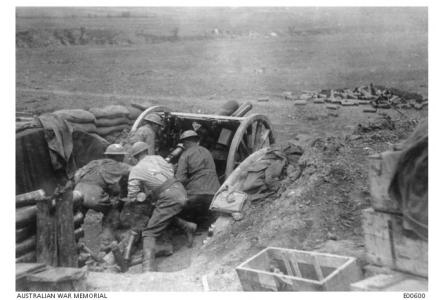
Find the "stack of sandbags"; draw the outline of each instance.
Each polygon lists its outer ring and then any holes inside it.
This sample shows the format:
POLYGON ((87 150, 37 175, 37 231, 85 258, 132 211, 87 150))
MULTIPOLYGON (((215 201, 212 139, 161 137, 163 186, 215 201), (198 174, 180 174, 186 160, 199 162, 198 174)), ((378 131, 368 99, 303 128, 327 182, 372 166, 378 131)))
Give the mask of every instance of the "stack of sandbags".
POLYGON ((96 124, 96 120, 95 116, 91 113, 85 110, 81 109, 69 109, 67 110, 59 110, 52 113, 59 116, 70 123, 74 130, 79 130, 84 131, 90 133, 96 133, 97 131, 96 124))
POLYGON ((119 105, 111 105, 101 108, 91 108, 89 111, 94 115, 96 119, 97 133, 101 136, 105 137, 112 134, 120 132, 129 127, 130 120, 129 119, 129 110, 125 106, 119 105))
POLYGON ((133 125, 133 124, 140 115, 145 109, 140 109, 139 107, 132 104, 127 106, 126 107, 129 112, 128 118, 130 122, 131 125, 133 125))

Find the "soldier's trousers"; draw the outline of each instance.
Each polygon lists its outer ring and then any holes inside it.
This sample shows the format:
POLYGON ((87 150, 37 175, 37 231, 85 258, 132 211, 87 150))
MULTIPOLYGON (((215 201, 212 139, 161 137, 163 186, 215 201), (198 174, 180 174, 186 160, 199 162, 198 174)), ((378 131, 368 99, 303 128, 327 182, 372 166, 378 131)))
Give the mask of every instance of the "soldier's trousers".
POLYGON ((183 186, 180 182, 176 182, 159 194, 158 198, 156 202, 155 207, 146 227, 142 234, 143 237, 158 237, 171 222, 173 218, 179 214, 183 209, 186 204, 187 200, 187 195, 185 190, 183 186))

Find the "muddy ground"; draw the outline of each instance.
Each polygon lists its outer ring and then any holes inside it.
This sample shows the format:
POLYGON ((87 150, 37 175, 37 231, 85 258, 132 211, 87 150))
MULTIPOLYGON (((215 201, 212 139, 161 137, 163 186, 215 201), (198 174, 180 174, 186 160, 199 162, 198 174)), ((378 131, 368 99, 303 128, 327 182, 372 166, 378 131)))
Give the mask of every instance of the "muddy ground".
MULTIPOLYGON (((176 251, 172 256, 158 259, 158 269, 171 274, 137 275, 91 274, 94 290, 203 290, 201 279, 206 274, 211 290, 241 290, 234 268, 248 258, 267 246, 274 246, 330 252, 358 257, 360 265, 365 265, 362 231, 360 220, 361 210, 369 205, 367 171, 368 155, 387 150, 410 133, 418 120, 428 115, 426 110, 385 110, 370 114, 364 113, 362 106, 341 107, 333 117, 322 103, 298 106, 283 97, 283 92, 290 91, 297 95, 304 91, 353 87, 373 83, 427 95, 427 27, 416 21, 418 12, 397 14, 384 11, 386 18, 398 17, 402 22, 385 23, 379 18, 372 19, 370 14, 363 14, 352 27, 353 18, 345 18, 342 25, 324 20, 321 30, 317 25, 300 23, 296 28, 307 28, 305 34, 289 34, 290 19, 280 15, 251 30, 250 14, 243 20, 235 18, 228 29, 232 34, 218 37, 182 38, 203 33, 189 31, 197 26, 179 24, 181 38, 176 41, 144 41, 125 44, 106 44, 60 45, 55 43, 42 47, 18 47, 16 51, 16 110, 38 113, 65 108, 87 108, 116 103, 124 104, 132 102, 166 105, 175 111, 213 113, 227 100, 250 101, 255 105, 252 112, 263 113, 270 118, 278 143, 285 145, 290 139, 302 145, 306 151, 299 161, 303 174, 294 183, 283 177, 281 193, 250 205, 245 212, 245 217, 203 246, 205 232, 198 236, 192 249, 187 248, 181 239, 174 241, 176 251), (396 128, 378 130, 363 134, 355 134, 356 125, 381 120, 380 112, 391 115, 396 128), (269 102, 258 102, 257 99, 266 97, 269 102)), ((172 27, 168 26, 160 32, 154 23, 142 24, 140 19, 99 19, 76 16, 73 21, 61 22, 57 19, 17 19, 17 30, 50 30, 54 28, 113 28, 115 24, 122 24, 122 32, 135 33, 142 25, 154 35, 167 36, 172 27)), ((99 214, 88 214, 85 225, 87 229, 85 240, 91 245, 95 245, 99 227, 99 214)), ((209 24, 203 24, 204 31, 211 32, 220 23, 215 20, 209 24)), ((131 274, 139 271, 133 267, 131 274)), ((176 20, 167 14, 165 18, 176 20)))

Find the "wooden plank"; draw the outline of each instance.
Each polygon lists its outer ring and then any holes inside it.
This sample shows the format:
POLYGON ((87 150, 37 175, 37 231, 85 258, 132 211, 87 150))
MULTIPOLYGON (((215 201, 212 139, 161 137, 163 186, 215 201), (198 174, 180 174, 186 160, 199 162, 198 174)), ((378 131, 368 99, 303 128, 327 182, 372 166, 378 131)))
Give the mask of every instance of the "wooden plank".
POLYGON ((36 247, 36 236, 32 236, 21 242, 17 244, 16 245, 16 257, 19 257, 27 253, 34 251, 36 247))
POLYGON ((402 216, 374 211, 371 207, 362 211, 362 225, 363 225, 367 259, 371 263, 377 265, 384 266, 417 275, 427 277, 428 275, 428 243, 422 240, 413 238, 403 233, 402 222, 402 216))
POLYGON ((293 252, 289 252, 289 255, 292 266, 296 277, 302 277, 302 275, 299 268, 297 259, 294 253, 293 252))
POLYGON ((282 260, 284 263, 286 270, 286 275, 293 276, 301 277, 294 273, 294 271, 292 269, 288 259, 281 253, 280 252, 280 256, 282 260))
POLYGON ((16 230, 16 243, 17 243, 21 242, 30 237, 36 235, 36 226, 28 226, 16 230))
POLYGON ((312 255, 313 259, 313 264, 319 281, 322 281, 324 279, 324 275, 323 274, 318 260, 317 255, 312 255))
POLYGON ((46 269, 46 267, 44 264, 30 263, 16 263, 16 279, 15 290, 18 291, 26 291, 27 289, 27 283, 26 276, 30 274, 40 272, 46 269))
POLYGON ((38 190, 22 194, 16 195, 16 207, 20 207, 32 205, 36 204, 37 201, 45 197, 45 193, 44 190, 40 189, 38 190))
POLYGON ((32 252, 27 253, 17 258, 16 259, 16 263, 25 263, 36 262, 36 251, 32 251, 32 252))
POLYGON ((80 227, 74 230, 74 237, 76 241, 76 243, 79 239, 84 237, 85 233, 83 228, 81 227, 80 227))
POLYGON ((82 291, 86 289, 86 282, 87 272, 85 269, 73 268, 69 268, 59 267, 57 268, 49 268, 46 270, 35 274, 31 274, 27 276, 27 280, 28 284, 30 290, 35 291, 82 291))
POLYGON ((58 266, 65 267, 78 267, 78 262, 77 245, 75 240, 74 229, 73 204, 73 193, 71 187, 67 187, 63 192, 57 200, 56 205, 56 212, 57 234, 58 256, 58 266))
POLYGON ((74 216, 73 220, 74 226, 74 228, 78 228, 79 227, 83 224, 84 220, 84 216, 85 217, 82 212, 78 211, 80 212, 77 212, 74 216))
POLYGON ((358 281, 363 278, 362 273, 360 268, 357 264, 357 259, 353 258, 343 265, 339 267, 333 272, 326 277, 323 282, 323 289, 327 291, 350 291, 350 284, 358 281))
POLYGON ((16 209, 16 229, 21 228, 35 223, 36 217, 37 208, 34 204, 33 206, 27 206, 20 208, 16 209))
POLYGON ((57 244, 56 235, 57 231, 56 220, 52 207, 52 201, 48 199, 44 201, 40 201, 36 204, 37 208, 37 221, 36 244, 36 256, 37 262, 43 263, 47 265, 53 266, 57 266, 57 244))
POLYGON ((16 263, 15 267, 16 273, 16 279, 20 278, 27 275, 31 273, 35 273, 39 271, 41 271, 47 268, 47 266, 43 264, 39 263, 16 263))
MULTIPOLYGON (((395 232, 393 241, 396 255, 396 269, 409 272, 421 276, 428 277, 428 243, 424 241, 419 240, 415 240, 407 237, 399 232, 395 232)), ((399 223, 396 224, 399 226, 399 223)))
POLYGON ((369 157, 369 171, 368 175, 370 187, 371 199, 371 204, 374 209, 378 211, 397 213, 400 213, 400 209, 398 203, 389 196, 388 190, 396 169, 397 163, 401 154, 401 151, 388 151, 380 154, 369 157))

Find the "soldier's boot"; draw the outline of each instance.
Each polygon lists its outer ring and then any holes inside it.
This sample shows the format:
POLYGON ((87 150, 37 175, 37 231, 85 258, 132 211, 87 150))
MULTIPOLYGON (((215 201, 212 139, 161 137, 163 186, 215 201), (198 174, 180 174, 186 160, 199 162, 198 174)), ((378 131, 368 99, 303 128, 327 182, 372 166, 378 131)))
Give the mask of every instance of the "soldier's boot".
POLYGON ((143 254, 142 267, 142 271, 143 273, 148 272, 155 272, 154 259, 155 261, 155 253, 156 241, 155 237, 143 237, 143 254))
POLYGON ((174 218, 176 225, 180 227, 184 231, 187 236, 188 243, 188 247, 191 248, 193 246, 194 234, 197 229, 197 225, 194 223, 186 221, 179 217, 174 218))

